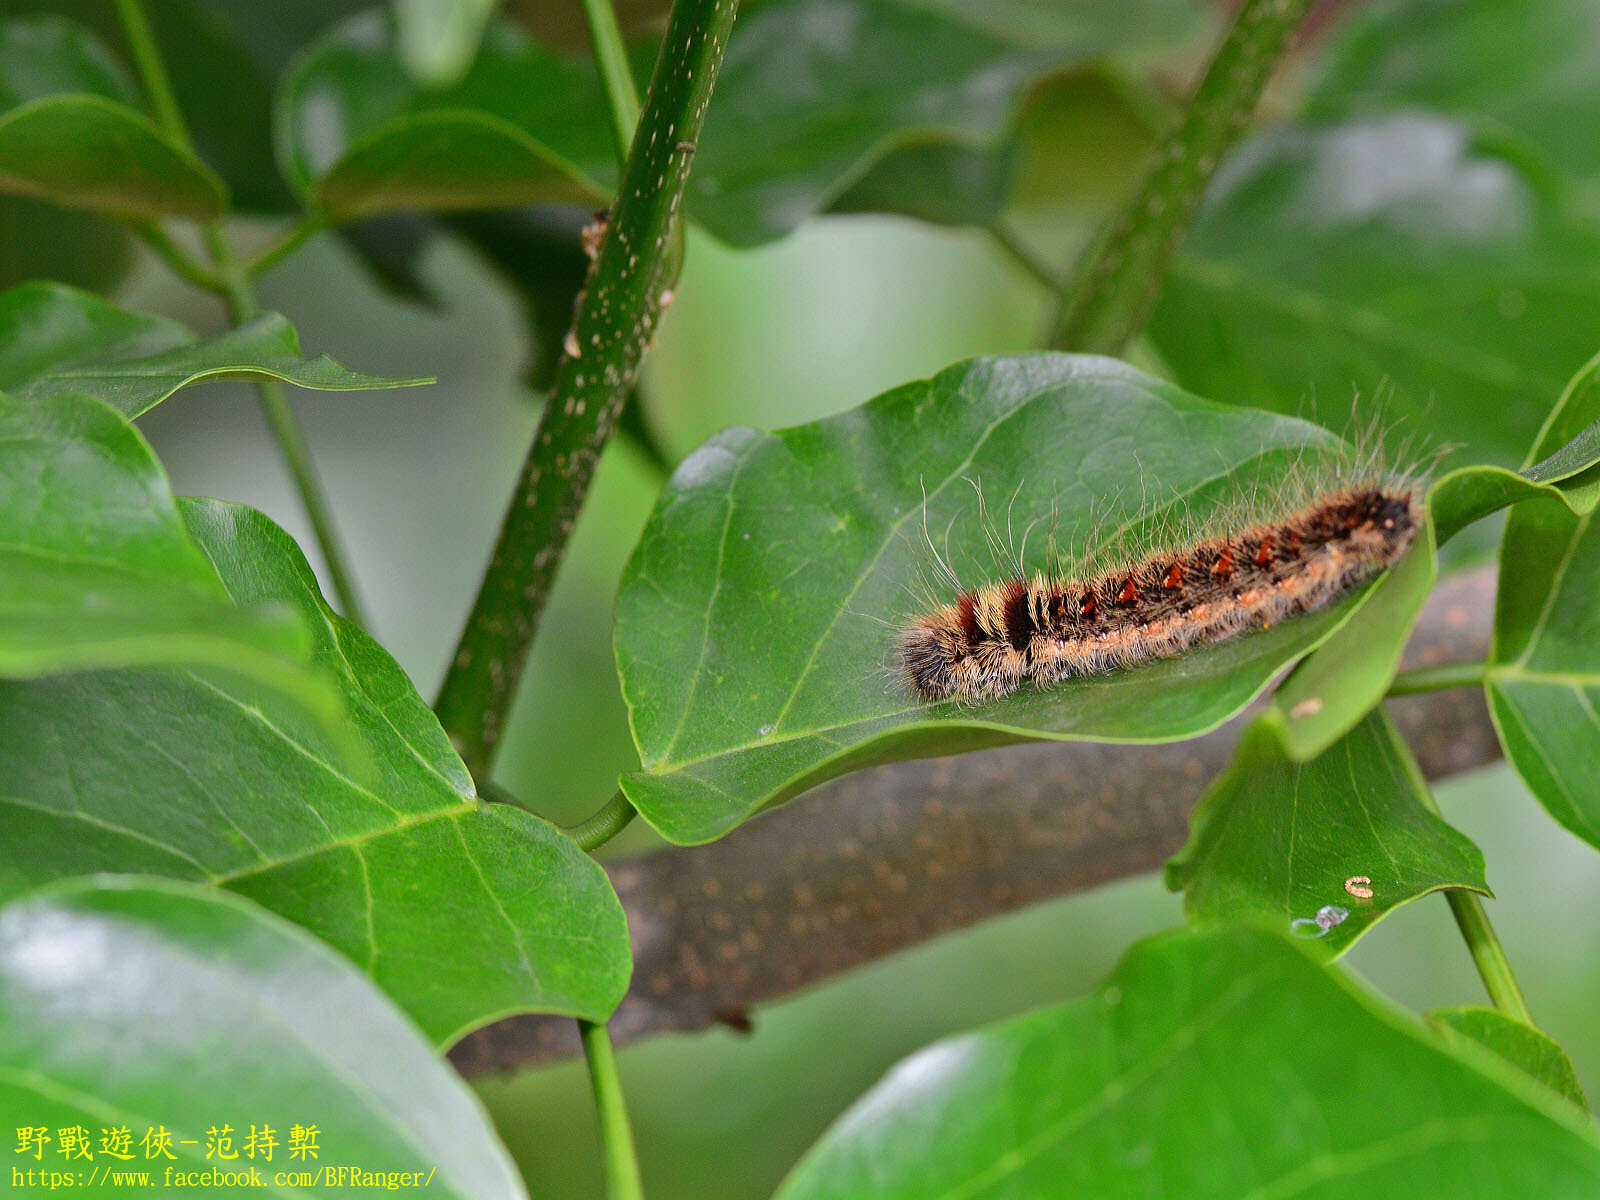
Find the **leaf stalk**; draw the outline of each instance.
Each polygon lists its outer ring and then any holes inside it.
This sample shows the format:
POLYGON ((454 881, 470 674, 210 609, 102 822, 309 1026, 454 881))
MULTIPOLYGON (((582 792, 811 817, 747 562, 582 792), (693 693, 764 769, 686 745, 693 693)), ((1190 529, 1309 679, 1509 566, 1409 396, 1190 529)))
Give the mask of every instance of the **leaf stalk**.
POLYGON ((1483 661, 1442 665, 1435 667, 1420 668, 1399 672, 1392 681, 1386 695, 1391 696, 1402 696, 1466 686, 1481 685, 1484 681, 1489 665, 1483 661))
POLYGON ((643 1200, 644 1195, 631 1126, 627 1113, 613 1047, 605 1024, 579 1019, 577 1023, 585 1053, 595 1102, 604 1154, 607 1200, 643 1200))
POLYGON ((636 808, 619 789, 600 810, 582 822, 565 830, 586 853, 591 853, 609 841, 629 825, 637 814, 636 808))
POLYGON ((640 104, 615 12, 609 0, 582 0, 597 64, 607 99, 619 165, 625 165, 640 113, 640 104))

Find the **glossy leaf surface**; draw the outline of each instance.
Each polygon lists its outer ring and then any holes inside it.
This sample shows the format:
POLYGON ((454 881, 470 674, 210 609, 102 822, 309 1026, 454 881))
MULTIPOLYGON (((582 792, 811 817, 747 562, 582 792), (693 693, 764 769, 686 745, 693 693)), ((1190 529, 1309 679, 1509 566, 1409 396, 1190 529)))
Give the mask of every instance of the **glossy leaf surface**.
POLYGON ((1386 0, 1354 9, 1332 43, 1308 102, 1309 114, 1317 119, 1418 108, 1471 118, 1490 136, 1513 131, 1541 149, 1560 172, 1580 184, 1600 177, 1600 146, 1590 134, 1600 117, 1600 95, 1590 84, 1600 73, 1600 10, 1585 0, 1532 0, 1514 5, 1492 0, 1423 4, 1386 0))
MULTIPOLYGON (((781 236, 839 198, 847 208, 884 207, 946 221, 991 219, 1010 185, 1007 145, 1025 86, 1045 74, 1120 48, 1179 38, 1194 28, 1197 9, 1185 0, 1146 0, 1113 6, 934 6, 891 0, 776 0, 740 15, 698 145, 686 200, 687 212, 718 237, 735 245, 755 245, 781 236), (976 204, 956 199, 958 191, 975 183, 987 198, 976 204), (901 193, 900 182, 914 183, 916 198, 901 193)), ((286 173, 340 220, 400 209, 486 208, 553 200, 604 203, 616 173, 605 102, 593 70, 541 48, 507 23, 491 22, 469 70, 447 88, 423 89, 406 73, 393 25, 374 12, 344 24, 313 49, 291 76, 278 107, 279 146, 286 173)), ((647 80, 653 51, 646 45, 635 61, 640 87, 647 80)))
POLYGON ((617 659, 644 768, 622 785, 648 820, 673 841, 703 841, 721 834, 760 808, 841 772, 877 762, 1036 738, 1157 741, 1193 736, 1224 722, 1351 613, 1349 604, 1139 668, 1037 690, 1029 686, 996 702, 924 704, 912 698, 896 671, 897 626, 929 605, 955 599, 935 578, 937 552, 969 588, 1014 572, 989 538, 1020 551, 1027 532, 1029 570, 1044 567, 1050 529, 1063 550, 1094 543, 1145 553, 1161 532, 1235 506, 1251 489, 1281 487, 1308 448, 1332 445, 1330 434, 1300 421, 1203 401, 1108 359, 1056 355, 974 360, 897 389, 841 416, 770 434, 736 428, 714 438, 685 461, 665 490, 624 575, 618 602, 617 659))
POLYGON ((144 439, 118 415, 94 397, 70 394, 23 401, 0 394, 0 677, 25 678, 62 671, 150 664, 208 665, 253 678, 328 719, 338 713, 331 683, 309 669, 309 634, 295 612, 280 604, 237 606, 200 546, 190 538, 162 470, 144 439))
POLYGON ((1168 934, 1137 944, 1098 993, 937 1043, 901 1062, 832 1126, 780 1187, 777 1200, 898 1200, 1171 1196, 1194 1198, 1404 1196, 1423 1199, 1576 1200, 1600 1189, 1600 1152, 1592 1128, 1567 1104, 1486 1053, 1460 1053, 1334 971, 1321 969, 1283 940, 1259 930, 1235 930, 1210 935, 1168 934))
POLYGON ((426 1187, 427 1194, 481 1200, 526 1196, 523 1184, 476 1098, 406 1018, 358 971, 303 932, 234 896, 166 882, 107 878, 43 890, 0 908, 0 1109, 20 1124, 45 1127, 52 1142, 45 1169, 69 1169, 81 1194, 116 1195, 110 1169, 144 1170, 159 1185, 166 1170, 256 1172, 261 1185, 241 1184, 230 1193, 337 1195, 345 1191, 318 1169, 327 1160, 379 1174, 366 1186, 383 1188, 385 1172, 410 1172, 405 1189, 426 1187), (56 1131, 81 1125, 92 1131, 87 1163, 59 1157, 56 1131), (131 1160, 94 1153, 101 1128, 128 1128, 131 1160), (156 1127, 171 1133, 170 1157, 146 1154, 146 1137, 156 1127), (294 1127, 316 1127, 315 1153, 294 1155, 294 1127), (280 1171, 317 1178, 310 1187, 274 1184, 280 1171), (264 1127, 275 1144, 251 1137, 264 1127))
POLYGON ((336 679, 347 724, 331 734, 295 707, 219 671, 102 671, 5 685, 0 692, 0 775, 9 780, 0 807, 9 852, 0 871, 0 895, 91 871, 137 872, 210 883, 245 894, 324 938, 362 966, 439 1043, 504 1012, 541 1010, 604 1018, 627 985, 629 954, 624 916, 602 870, 557 829, 521 810, 483 804, 436 720, 394 661, 374 642, 327 607, 304 560, 288 536, 257 512, 212 501, 186 501, 185 522, 236 603, 287 605, 312 632, 315 664, 336 679))
MULTIPOLYGON (((1493 641, 1486 684, 1491 711, 1508 759, 1552 816, 1577 835, 1600 849, 1600 773, 1596 769, 1594 738, 1600 727, 1600 613, 1594 601, 1600 584, 1600 524, 1593 509, 1600 492, 1592 470, 1578 475, 1571 508, 1553 503, 1525 504, 1513 511, 1503 535, 1493 641)), ((1600 408, 1600 359, 1575 378, 1564 401, 1541 434, 1530 457, 1545 463, 1570 459, 1569 442, 1586 437, 1588 424, 1600 408)))
POLYGON ((351 391, 415 385, 429 380, 390 380, 349 370, 325 355, 309 360, 301 354, 296 333, 282 316, 271 313, 209 339, 200 339, 176 322, 120 309, 84 292, 53 283, 25 284, 0 295, 0 388, 27 399, 79 392, 94 394, 131 420, 191 383, 230 378, 275 379, 316 390, 351 391))
POLYGON ((1540 1031, 1495 1009, 1472 1006, 1435 1009, 1426 1015, 1428 1022, 1480 1044, 1585 1111, 1588 1105, 1572 1062, 1560 1045, 1540 1031))
POLYGON ((1600 235, 1562 213, 1515 162, 1480 148, 1461 124, 1415 113, 1321 128, 1290 128, 1247 144, 1220 171, 1172 272, 1147 332, 1182 384, 1202 394, 1313 417, 1339 431, 1351 423, 1352 391, 1362 397, 1361 412, 1381 414, 1393 445, 1414 437, 1413 452, 1442 444, 1457 448, 1449 463, 1519 463, 1566 381, 1594 352, 1595 328, 1589 316, 1600 303, 1600 235))
POLYGON ((277 109, 279 159, 287 178, 339 222, 389 211, 493 208, 551 200, 603 203, 616 166, 601 94, 593 67, 567 60, 541 48, 508 23, 492 23, 467 74, 449 88, 427 89, 413 81, 401 64, 392 20, 385 13, 367 12, 341 24, 310 48, 282 84, 277 109))
POLYGON ((0 191, 133 220, 178 216, 209 220, 221 215, 227 204, 223 182, 197 158, 165 137, 144 115, 120 103, 90 94, 44 96, 0 114, 0 191))
POLYGON ((1315 957, 1336 958, 1393 908, 1430 892, 1451 886, 1487 893, 1482 852, 1429 808, 1421 775, 1391 720, 1379 709, 1317 758, 1298 764, 1285 757, 1270 713, 1248 729, 1232 764, 1208 791, 1191 817, 1189 843, 1166 865, 1167 886, 1184 892, 1185 915, 1194 928, 1256 923, 1305 940, 1315 957))

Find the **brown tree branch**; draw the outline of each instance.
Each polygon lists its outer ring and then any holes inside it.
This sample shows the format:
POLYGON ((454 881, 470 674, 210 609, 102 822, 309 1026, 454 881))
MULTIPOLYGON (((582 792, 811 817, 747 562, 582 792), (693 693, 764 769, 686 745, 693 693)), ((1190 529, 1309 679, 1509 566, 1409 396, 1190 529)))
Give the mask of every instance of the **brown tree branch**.
MULTIPOLYGON (((1027 904, 1156 868, 1185 842, 1189 810, 1232 753, 1242 719, 1206 737, 1164 746, 1037 744, 944 759, 895 764, 845 776, 711 844, 615 860, 607 865, 629 915, 635 954, 634 986, 609 1026, 619 1042, 667 1030, 696 1030, 718 1022, 743 1026, 751 1007, 944 933, 1027 904)), ((1464 688, 1394 699, 1390 705, 1430 778, 1451 774, 1495 760, 1500 751, 1479 690, 1464 688)), ((1487 651, 1495 581, 1491 570, 1453 577, 1436 588, 1406 654, 1408 668, 1484 658, 1487 651)), ((451 1051, 457 1066, 469 1073, 508 1068, 579 1049, 570 1019, 514 1017, 476 1031, 451 1051)))

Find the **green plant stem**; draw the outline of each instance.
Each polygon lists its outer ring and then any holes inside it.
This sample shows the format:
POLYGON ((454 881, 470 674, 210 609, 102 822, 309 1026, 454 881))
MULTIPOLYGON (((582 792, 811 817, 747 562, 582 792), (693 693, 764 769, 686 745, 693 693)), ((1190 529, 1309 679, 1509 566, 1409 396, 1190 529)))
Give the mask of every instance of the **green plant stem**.
POLYGON ((320 212, 310 212, 292 225, 274 242, 245 262, 241 267, 243 275, 253 278, 265 271, 298 249, 308 240, 327 228, 326 218, 320 212))
POLYGON ((169 137, 190 154, 194 153, 193 141, 170 84, 145 13, 139 0, 115 0, 119 18, 158 125, 169 137))
POLYGON ((1311 0, 1245 0, 1175 131, 1157 146, 1153 163, 1139 191, 1081 261, 1053 323, 1049 343, 1060 349, 1119 355, 1143 325, 1161 289, 1171 258, 1185 235, 1207 185, 1220 161, 1245 129, 1266 83, 1289 48, 1291 36, 1310 6, 1311 0))
MULTIPOLYGON (((1458 888, 1449 888, 1443 892, 1492 1003, 1499 1011, 1530 1026, 1534 1025, 1530 1010, 1481 899, 1477 894, 1458 888)), ((1423 803, 1436 816, 1443 817, 1431 791, 1418 777, 1417 792, 1423 803)))
POLYGON ((596 60, 607 97, 619 165, 625 164, 640 114, 640 104, 628 61, 626 50, 610 0, 582 0, 596 60))
POLYGON ((1481 662, 1470 662, 1414 669, 1397 673, 1386 694, 1390 696, 1402 696, 1466 686, 1483 684, 1488 664, 1481 662))
POLYGON ((578 1019, 578 1024, 589 1072, 604 1153, 607 1200, 643 1200, 643 1189, 634 1143, 612 1045, 605 1024, 578 1019))
POLYGON ((984 227, 991 240, 1018 266, 1048 292, 1057 293, 1064 287, 1063 279, 1029 247, 1021 240, 1013 229, 1002 220, 997 220, 984 227))
POLYGON ((220 294, 225 287, 220 276, 210 268, 192 256, 177 243, 156 223, 152 221, 139 223, 132 226, 134 232, 173 272, 193 285, 220 294))
POLYGON ((637 814, 635 808, 622 792, 618 791, 600 810, 582 822, 565 830, 584 851, 591 853, 610 840, 628 826, 637 814))
POLYGON ((1445 894, 1453 914, 1495 1008, 1531 1027, 1534 1023, 1526 1001, 1479 896, 1459 889, 1448 889, 1445 894))
MULTIPOLYGON (((331 515, 331 508, 302 431, 290 403, 285 386, 269 379, 255 385, 265 418, 287 466, 320 549, 334 591, 344 616, 365 629, 369 626, 340 537, 331 515)), ((253 287, 219 226, 211 223, 204 232, 224 285, 224 297, 236 326, 252 319, 262 311, 253 287)))
MULTIPOLYGON (((283 386, 273 380, 256 384, 266 420, 286 462, 318 542, 337 597, 346 617, 363 626, 367 625, 319 477, 283 386)), ((177 144, 193 155, 193 141, 169 82, 140 0, 115 0, 119 17, 159 126, 177 144)), ((258 316, 260 307, 250 281, 235 259, 219 223, 211 222, 201 226, 216 269, 203 284, 223 297, 236 326, 258 316)), ((162 254, 162 243, 174 251, 178 248, 161 234, 150 244, 162 254)), ((169 260, 181 274, 185 271, 169 260)))
POLYGON ((579 302, 566 353, 558 363, 550 397, 541 414, 486 571, 434 708, 475 777, 486 778, 542 612, 604 445, 611 436, 662 312, 662 296, 676 267, 674 227, 696 140, 737 8, 737 0, 675 0, 608 228, 579 302))

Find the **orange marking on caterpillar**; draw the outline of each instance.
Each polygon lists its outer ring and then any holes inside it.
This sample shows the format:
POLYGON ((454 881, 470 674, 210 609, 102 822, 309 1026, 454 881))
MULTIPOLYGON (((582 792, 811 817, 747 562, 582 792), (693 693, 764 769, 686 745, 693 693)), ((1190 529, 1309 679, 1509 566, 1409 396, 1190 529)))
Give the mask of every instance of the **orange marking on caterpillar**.
POLYGON ((1424 518, 1411 484, 1402 489, 1375 482, 1343 486, 1277 518, 1185 547, 1171 547, 1094 576, 1013 578, 980 587, 907 624, 898 646, 907 683, 920 700, 986 700, 1008 694, 1028 679, 1041 686, 1070 678, 1123 669, 1273 624, 1332 603, 1395 563, 1410 545, 1424 518))

